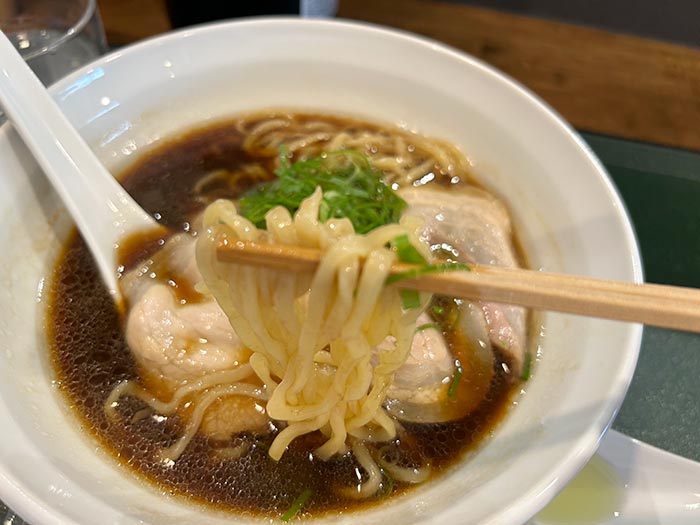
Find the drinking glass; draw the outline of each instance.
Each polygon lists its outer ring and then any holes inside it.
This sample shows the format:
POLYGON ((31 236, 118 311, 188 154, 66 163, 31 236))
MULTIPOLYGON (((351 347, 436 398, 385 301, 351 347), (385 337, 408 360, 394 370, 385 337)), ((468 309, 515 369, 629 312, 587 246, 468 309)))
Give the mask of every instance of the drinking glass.
POLYGON ((0 0, 0 27, 44 84, 48 86, 75 69, 96 58, 108 50, 107 43, 96 0, 0 0))

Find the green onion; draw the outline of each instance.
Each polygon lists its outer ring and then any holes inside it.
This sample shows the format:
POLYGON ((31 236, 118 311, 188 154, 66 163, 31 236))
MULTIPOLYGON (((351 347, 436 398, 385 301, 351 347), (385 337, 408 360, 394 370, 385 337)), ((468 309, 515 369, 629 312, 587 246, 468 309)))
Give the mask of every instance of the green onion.
POLYGON ((428 263, 425 259, 411 243, 407 235, 402 235, 395 238, 392 242, 392 246, 396 249, 399 260, 406 263, 419 264, 424 265, 428 263))
MULTIPOLYGON (((434 265, 424 265, 408 271, 398 273, 391 275, 386 279, 385 284, 388 285, 404 280, 414 278, 424 274, 448 271, 462 270, 469 271, 469 266, 461 263, 443 263, 434 265)), ((418 291, 404 288, 400 290, 403 308, 406 309, 418 308, 420 305, 420 299, 418 291)))
POLYGON ((403 280, 415 278, 425 274, 450 271, 470 271, 470 267, 466 264, 449 262, 432 265, 424 265, 411 270, 390 275, 386 280, 386 284, 392 284, 403 280))
POLYGON ((311 195, 319 186, 323 192, 319 213, 321 223, 333 218, 349 218, 357 233, 364 234, 380 226, 398 221, 407 204, 388 186, 381 179, 382 173, 371 165, 367 157, 353 150, 344 150, 327 153, 319 157, 291 163, 285 150, 280 150, 280 168, 275 171, 277 178, 270 182, 261 184, 243 194, 239 204, 241 214, 263 230, 266 226, 265 216, 269 210, 277 206, 284 206, 292 215, 297 211, 302 201, 311 195))
POLYGON ((383 472, 383 478, 381 484, 380 490, 377 496, 384 497, 391 495, 393 491, 394 487, 394 479, 385 472, 383 472))
POLYGON ((419 292, 417 290, 409 289, 401 289, 400 293, 402 304, 403 309, 407 310, 417 308, 419 308, 421 304, 419 292))
POLYGON ((456 394, 457 388, 463 374, 463 369, 460 361, 455 359, 455 372, 452 380, 449 387, 448 392, 448 397, 453 398, 456 394))
POLYGON ((291 506, 281 517, 281 521, 287 522, 294 518, 307 502, 312 495, 313 491, 307 488, 295 499, 291 506))
POLYGON ((417 327, 416 328, 416 332, 418 332, 433 328, 435 329, 439 329, 439 325, 437 323, 431 322, 433 323, 426 323, 417 327))
POLYGON ((531 374, 531 370, 532 358, 531 354, 527 353, 524 360, 523 367, 520 377, 521 380, 525 381, 529 380, 531 374))
POLYGON ((438 325, 440 329, 448 331, 453 329, 459 321, 461 310, 461 300, 439 295, 434 295, 432 301, 429 311, 433 319, 438 325))

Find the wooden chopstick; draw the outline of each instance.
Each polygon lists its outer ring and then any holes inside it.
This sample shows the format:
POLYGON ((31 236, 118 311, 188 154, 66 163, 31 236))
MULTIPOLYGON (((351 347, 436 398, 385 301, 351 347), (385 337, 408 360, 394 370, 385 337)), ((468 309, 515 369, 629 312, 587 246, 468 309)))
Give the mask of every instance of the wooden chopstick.
MULTIPOLYGON (((471 271, 452 271, 440 273, 429 273, 396 282, 395 286, 462 298, 518 305, 536 309, 569 313, 592 317, 642 323, 649 325, 688 331, 700 332, 700 289, 652 284, 642 284, 528 270, 476 265, 470 265, 471 271)), ((313 249, 239 241, 235 243, 221 243, 217 250, 218 260, 235 263, 260 266, 293 272, 313 271, 319 263, 319 252, 313 249)), ((391 274, 402 273, 418 267, 398 262, 392 268, 391 274)))

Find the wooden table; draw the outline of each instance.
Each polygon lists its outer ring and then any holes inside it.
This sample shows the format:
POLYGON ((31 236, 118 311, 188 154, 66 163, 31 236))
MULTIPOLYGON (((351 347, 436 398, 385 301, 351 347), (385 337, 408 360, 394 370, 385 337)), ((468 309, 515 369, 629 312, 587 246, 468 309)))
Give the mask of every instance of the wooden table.
MULTIPOLYGON (((630 139, 696 150, 700 150, 700 50, 667 43, 590 28, 485 9, 430 0, 341 0, 337 17, 365 21, 408 30, 449 44, 489 63, 520 81, 550 104, 578 129, 630 139)), ((171 30, 163 0, 98 0, 108 39, 111 45, 123 45, 171 30)))

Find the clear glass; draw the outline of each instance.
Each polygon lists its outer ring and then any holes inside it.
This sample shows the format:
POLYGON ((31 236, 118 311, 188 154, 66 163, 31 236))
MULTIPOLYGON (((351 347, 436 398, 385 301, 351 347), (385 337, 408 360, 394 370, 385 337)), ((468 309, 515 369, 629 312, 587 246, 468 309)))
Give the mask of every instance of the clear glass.
POLYGON ((106 39, 98 8, 95 0, 0 0, 0 27, 44 84, 48 86, 72 71, 96 58, 108 50, 106 39))

